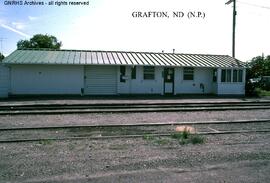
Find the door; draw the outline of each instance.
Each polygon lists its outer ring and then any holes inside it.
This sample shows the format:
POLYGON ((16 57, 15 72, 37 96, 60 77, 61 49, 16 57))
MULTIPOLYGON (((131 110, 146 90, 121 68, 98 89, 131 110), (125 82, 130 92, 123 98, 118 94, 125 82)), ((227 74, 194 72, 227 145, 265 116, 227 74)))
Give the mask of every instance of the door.
POLYGON ((102 65, 104 66, 85 66, 85 82, 84 93, 87 95, 112 95, 117 94, 117 67, 115 66, 106 66, 102 65))
POLYGON ((164 94, 173 94, 174 92, 174 68, 164 68, 164 94))

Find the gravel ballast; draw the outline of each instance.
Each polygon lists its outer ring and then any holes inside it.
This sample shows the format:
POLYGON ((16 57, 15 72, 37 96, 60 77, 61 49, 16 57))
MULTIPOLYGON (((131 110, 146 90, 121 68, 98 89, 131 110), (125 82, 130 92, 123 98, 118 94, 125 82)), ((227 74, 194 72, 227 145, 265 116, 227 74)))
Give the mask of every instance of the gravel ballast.
POLYGON ((270 119, 270 110, 250 110, 246 111, 242 111, 227 111, 193 112, 167 112, 135 113, 122 113, 86 114, 76 114, 54 115, 27 115, 5 116, 0 116, 0 128, 7 127, 24 127, 47 126, 73 125, 112 124, 140 123, 171 122, 201 121, 218 121, 241 120, 264 119, 270 119))
POLYGON ((270 134, 244 134, 206 136, 206 143, 197 145, 188 144, 184 145, 179 144, 177 140, 169 138, 162 138, 147 140, 142 138, 132 139, 120 139, 65 141, 55 141, 28 143, 6 144, 0 144, 0 152, 1 156, 0 165, 0 180, 3 182, 93 182, 200 182, 267 182, 270 178, 270 145, 269 147, 270 134))

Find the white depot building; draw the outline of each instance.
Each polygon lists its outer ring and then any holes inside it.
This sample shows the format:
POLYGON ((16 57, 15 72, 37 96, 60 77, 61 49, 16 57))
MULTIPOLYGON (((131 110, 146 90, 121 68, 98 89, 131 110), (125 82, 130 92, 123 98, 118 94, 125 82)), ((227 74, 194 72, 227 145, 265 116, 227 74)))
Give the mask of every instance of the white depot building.
POLYGON ((7 97, 10 95, 37 95, 41 94, 48 95, 74 95, 108 95, 131 94, 158 94, 162 95, 167 94, 206 94, 229 95, 245 95, 245 63, 226 55, 183 54, 169 53, 135 52, 113 51, 97 51, 75 50, 58 50, 40 49, 41 50, 28 49, 24 50, 16 50, 4 59, 0 67, 0 97, 7 97))

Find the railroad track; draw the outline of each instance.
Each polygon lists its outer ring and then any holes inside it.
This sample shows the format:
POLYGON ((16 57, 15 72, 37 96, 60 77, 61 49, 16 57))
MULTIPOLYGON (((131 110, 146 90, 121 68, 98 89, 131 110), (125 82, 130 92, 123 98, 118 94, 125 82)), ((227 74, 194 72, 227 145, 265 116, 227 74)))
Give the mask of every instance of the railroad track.
POLYGON ((139 138, 147 136, 171 136, 175 131, 175 125, 188 125, 193 127, 196 129, 196 133, 202 135, 240 134, 247 133, 270 133, 270 119, 263 119, 255 120, 222 121, 189 122, 180 122, 158 123, 150 123, 130 124, 96 125, 65 126, 57 126, 35 127, 22 127, 4 128, 0 128, 0 143, 8 143, 31 142, 65 140, 97 139, 99 140, 103 139, 120 138, 139 138))
POLYGON ((0 115, 8 115, 47 114, 61 114, 84 113, 115 113, 138 112, 166 112, 189 111, 210 111, 233 110, 249 110, 270 109, 270 101, 260 101, 256 102, 246 101, 244 102, 223 102, 201 103, 130 103, 122 104, 118 103, 116 104, 112 103, 108 104, 45 104, 13 105, 0 105, 0 115))

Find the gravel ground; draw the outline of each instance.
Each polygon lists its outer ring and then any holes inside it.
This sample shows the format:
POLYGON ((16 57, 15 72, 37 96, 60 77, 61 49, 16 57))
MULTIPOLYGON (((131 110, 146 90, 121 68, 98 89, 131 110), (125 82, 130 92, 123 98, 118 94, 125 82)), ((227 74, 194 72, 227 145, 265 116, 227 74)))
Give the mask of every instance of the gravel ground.
POLYGON ((203 182, 208 183, 215 182, 268 182, 270 179, 270 148, 269 144, 270 138, 270 133, 261 134, 229 135, 207 136, 205 144, 195 145, 190 144, 184 145, 180 145, 177 140, 169 138, 153 139, 146 140, 141 138, 133 139, 111 139, 96 141, 98 140, 62 141, 50 141, 31 143, 22 143, 0 144, 0 182, 65 182, 137 182, 151 182, 155 183, 164 182, 203 182))
POLYGON ((270 110, 248 110, 236 111, 221 111, 199 112, 163 112, 155 113, 157 112, 141 113, 104 113, 94 114, 96 113, 88 114, 76 114, 54 115, 26 115, 4 116, 0 116, 0 128, 7 127, 27 127, 40 126, 79 125, 104 124, 113 124, 136 123, 141 123, 168 122, 174 122, 197 121, 216 121, 239 120, 244 119, 248 120, 253 119, 266 119, 270 118, 270 110))
MULTIPOLYGON (((0 182, 43 182, 47 183, 88 182, 148 182, 152 183, 166 182, 170 183, 179 182, 197 182, 214 183, 243 182, 247 183, 260 182, 269 182, 270 178, 270 133, 265 133, 242 134, 207 136, 205 144, 195 145, 190 144, 182 145, 177 140, 168 137, 148 139, 139 138, 133 139, 82 140, 72 141, 44 141, 29 143, 0 143, 0 182)), ((43 126, 109 124, 160 122, 211 121, 216 121, 262 119, 270 118, 270 110, 243 110, 241 111, 183 112, 136 113, 116 114, 76 114, 54 115, 34 115, 0 116, 0 128, 9 127, 26 127, 43 126)), ((35 137, 49 134, 29 131, 35 137)), ((225 125, 218 129, 228 129, 225 125)), ((65 99, 52 102, 65 102, 65 99)), ((217 99, 208 100, 200 99, 199 101, 209 101, 217 99)), ((210 128, 218 128, 211 124, 210 128)), ((267 123, 264 128, 270 128, 267 123)), ((258 127, 250 125, 253 129, 258 127)), ((44 102, 43 99, 37 102, 44 102)))
POLYGON ((100 97, 70 97, 72 98, 64 97, 47 97, 40 98, 42 97, 26 98, 24 97, 20 98, 0 99, 0 105, 13 105, 18 104, 22 105, 27 104, 105 104, 110 103, 114 104, 125 103, 198 103, 221 102, 232 102, 255 101, 270 101, 270 97, 258 98, 244 98, 238 97, 240 98, 234 97, 233 98, 225 97, 223 98, 219 96, 199 95, 188 95, 186 96, 173 96, 169 97, 163 96, 142 96, 126 97, 122 96, 100 97))

